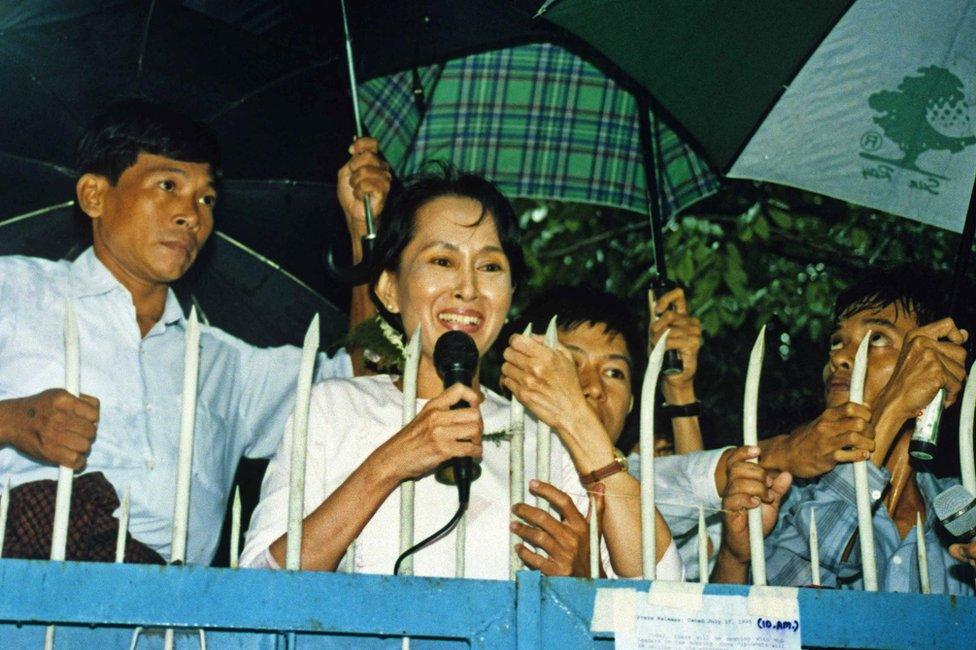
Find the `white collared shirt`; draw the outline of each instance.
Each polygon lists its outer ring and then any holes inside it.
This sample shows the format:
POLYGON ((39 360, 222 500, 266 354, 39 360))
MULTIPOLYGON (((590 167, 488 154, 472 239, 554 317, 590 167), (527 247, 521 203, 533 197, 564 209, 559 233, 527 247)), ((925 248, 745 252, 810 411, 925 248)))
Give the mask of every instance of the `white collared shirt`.
MULTIPOLYGON (((88 248, 74 263, 15 256, 0 257, 0 400, 28 396, 64 386, 63 316, 65 300, 70 300, 77 317, 80 336, 81 392, 100 399, 100 420, 85 472, 102 471, 121 496, 127 485, 131 490, 130 533, 169 560, 173 517, 184 354, 184 316, 172 290, 168 293, 163 316, 143 338, 140 334, 131 295, 88 248)), ((274 452, 292 407, 301 350, 293 347, 258 349, 213 327, 201 326, 201 349, 187 553, 187 562, 209 564, 216 548, 232 480, 240 457, 268 457, 274 452)), ((0 449, 0 477, 10 477, 12 485, 57 477, 57 467, 40 464, 9 447, 0 449)), ((350 358, 344 352, 332 359, 319 355, 317 377, 352 376, 350 358)))
MULTIPOLYGON (((310 514, 361 465, 370 453, 401 429, 402 394, 388 374, 379 376, 329 380, 313 387, 310 406, 304 505, 305 516, 310 514)), ((481 477, 472 484, 470 506, 466 515, 465 578, 507 579, 509 574, 510 522, 509 441, 484 442, 481 477)), ((292 433, 290 420, 281 444, 266 473, 259 505, 253 513, 240 565, 266 567, 275 566, 266 549, 287 530, 289 475, 292 433)), ((391 574, 399 552, 400 492, 396 489, 381 505, 355 542, 355 573, 391 574)), ((430 475, 415 481, 415 542, 422 540, 446 524, 458 506, 457 488, 439 483, 430 475)), ((551 452, 551 483, 571 496, 582 515, 587 513, 587 497, 568 453, 554 434, 551 452)), ((414 555, 414 574, 420 576, 455 577, 456 532, 414 555)), ((486 397, 481 406, 485 435, 506 431, 509 425, 509 402, 491 391, 482 390, 486 397)), ((527 502, 533 502, 527 488, 528 480, 538 477, 535 471, 536 445, 535 425, 527 424, 524 451, 527 502)), ((680 580, 681 567, 674 544, 658 565, 660 579, 680 580)), ((605 543, 602 548, 603 566, 608 576, 614 576, 605 543)), ((339 571, 350 571, 348 555, 340 564, 339 571)), ((418 413, 427 400, 417 400, 418 413)))

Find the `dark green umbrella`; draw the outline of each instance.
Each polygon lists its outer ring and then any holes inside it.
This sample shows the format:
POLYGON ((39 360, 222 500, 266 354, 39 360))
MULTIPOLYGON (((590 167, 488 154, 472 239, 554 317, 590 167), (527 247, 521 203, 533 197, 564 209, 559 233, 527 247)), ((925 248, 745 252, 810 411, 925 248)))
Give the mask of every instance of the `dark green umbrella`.
POLYGON ((964 234, 957 257, 954 296, 959 293, 976 231, 976 203, 972 199, 976 169, 976 115, 972 110, 976 81, 976 16, 971 3, 954 0, 823 0, 819 2, 698 0, 684 2, 633 0, 554 0, 544 4, 542 15, 590 44, 642 85, 664 112, 684 128, 703 155, 722 174, 795 186, 964 234))
POLYGON ((561 26, 598 50, 651 94, 659 107, 683 126, 714 169, 726 172, 756 128, 809 55, 811 51, 850 6, 853 0, 823 0, 816 2, 797 2, 790 0, 680 0, 557 0, 543 3, 541 18, 561 26))

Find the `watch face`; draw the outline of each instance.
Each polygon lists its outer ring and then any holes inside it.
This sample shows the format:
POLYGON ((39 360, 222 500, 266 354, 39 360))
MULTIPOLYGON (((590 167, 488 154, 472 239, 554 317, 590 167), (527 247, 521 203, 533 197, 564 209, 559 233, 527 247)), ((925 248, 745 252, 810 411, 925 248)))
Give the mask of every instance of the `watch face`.
POLYGON ((618 449, 614 447, 614 454, 615 458, 624 472, 629 472, 629 464, 626 456, 618 449))

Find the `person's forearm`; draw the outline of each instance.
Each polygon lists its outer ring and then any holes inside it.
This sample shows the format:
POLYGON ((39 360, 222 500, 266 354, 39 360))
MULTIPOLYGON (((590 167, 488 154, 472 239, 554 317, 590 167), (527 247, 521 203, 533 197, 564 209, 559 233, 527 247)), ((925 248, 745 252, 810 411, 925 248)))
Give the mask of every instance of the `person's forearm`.
POLYGON ((908 419, 895 405, 882 404, 880 408, 875 411, 876 415, 872 419, 872 424, 874 429, 876 446, 870 457, 873 464, 880 467, 884 466, 890 450, 908 419))
POLYGON ((695 416, 671 418, 671 420, 674 437, 675 453, 679 455, 704 450, 704 445, 699 422, 699 418, 695 416))
POLYGON ((716 563, 711 575, 711 582, 715 583, 736 584, 746 584, 748 576, 748 563, 741 563, 721 546, 716 557, 716 563))
MULTIPOLYGON (((642 561, 641 542, 642 538, 640 490, 639 482, 626 472, 620 472, 602 480, 605 486, 604 507, 601 529, 609 552, 613 570, 620 577, 642 577, 642 561)), ((660 513, 655 510, 656 524, 656 561, 660 562, 672 540, 669 528, 660 513)))
POLYGON ((614 459, 614 448, 609 436, 597 417, 589 408, 581 407, 567 414, 566 421, 554 424, 553 428, 565 446, 578 473, 584 475, 609 465, 614 459))
MULTIPOLYGON (((351 291, 351 297, 349 317, 349 331, 352 332, 357 326, 373 316, 376 312, 375 306, 369 296, 369 286, 365 284, 353 287, 351 291)), ((366 367, 362 348, 358 347, 348 350, 351 356, 354 376, 361 376, 373 373, 366 367)))
POLYGON ((797 474, 792 458, 790 444, 790 434, 781 434, 772 437, 759 440, 760 456, 759 462, 764 468, 778 472, 785 471, 797 474))
MULTIPOLYGON (((704 445, 698 416, 671 418, 676 454, 683 454, 703 450, 704 445)), ((689 383, 673 386, 666 380, 661 383, 662 396, 667 404, 678 406, 692 404, 697 401, 693 383, 689 383)))
MULTIPOLYGON (((369 284, 363 284, 352 287, 349 315, 349 332, 353 331, 357 326, 376 314, 376 309, 370 297, 370 291, 369 284)), ((352 252, 352 260, 354 265, 363 262, 363 249, 361 237, 366 233, 357 230, 350 233, 352 252)), ((360 376, 370 374, 364 363, 362 349, 354 349, 349 351, 352 359, 354 376, 360 376)))
MULTIPOLYGON (((302 532, 301 566, 303 570, 335 571, 350 544, 355 540, 385 500, 401 481, 387 469, 388 464, 382 460, 384 455, 382 446, 369 457, 321 504, 305 518, 302 532)), ((279 538, 270 546, 269 551, 279 566, 284 567, 287 542, 287 533, 279 538)))
MULTIPOLYGON (((640 491, 639 483, 624 471, 606 478, 602 481, 605 487, 603 516, 600 525, 614 572, 620 577, 638 577, 642 576, 641 551, 641 532, 640 491)), ((656 557, 662 556, 660 551, 656 557)))
POLYGON ((729 456, 736 450, 733 448, 729 448, 724 451, 716 463, 714 473, 714 480, 717 494, 721 495, 725 494, 728 481, 728 470, 727 468, 729 456))
POLYGON ((21 435, 30 430, 28 413, 31 408, 30 398, 13 398, 0 401, 0 448, 17 444, 18 439, 22 440, 21 435))

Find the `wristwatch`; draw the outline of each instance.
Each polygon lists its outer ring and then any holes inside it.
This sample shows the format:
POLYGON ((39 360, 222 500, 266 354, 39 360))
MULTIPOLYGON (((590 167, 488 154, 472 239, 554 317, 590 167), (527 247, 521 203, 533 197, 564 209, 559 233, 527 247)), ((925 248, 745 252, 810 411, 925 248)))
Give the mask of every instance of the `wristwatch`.
POLYGON ((671 419, 683 417, 696 417, 701 415, 702 411, 702 406, 701 402, 696 401, 689 404, 679 405, 674 405, 665 403, 661 405, 661 410, 664 415, 671 419))
POLYGON ((583 486, 589 486, 602 480, 619 472, 626 472, 628 469, 628 462, 626 457, 619 449, 613 448, 614 459, 610 464, 586 474, 580 475, 580 481, 583 486))

